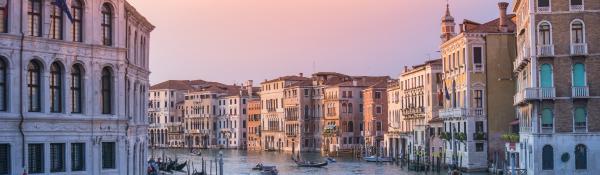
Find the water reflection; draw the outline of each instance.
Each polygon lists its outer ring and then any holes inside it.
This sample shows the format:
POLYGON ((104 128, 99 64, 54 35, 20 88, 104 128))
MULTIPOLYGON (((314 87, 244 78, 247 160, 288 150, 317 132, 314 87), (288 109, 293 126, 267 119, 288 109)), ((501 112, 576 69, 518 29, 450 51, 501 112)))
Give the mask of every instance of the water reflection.
MULTIPOLYGON (((224 165, 224 174, 231 175, 240 174, 244 175, 259 174, 259 172, 250 169, 260 162, 266 165, 275 165, 282 175, 292 174, 331 175, 358 175, 362 174, 369 175, 380 175, 384 174, 397 175, 403 175, 426 174, 439 175, 446 174, 446 172, 434 173, 424 173, 408 172, 405 167, 403 168, 393 163, 368 163, 364 161, 350 157, 335 157, 338 162, 331 163, 327 166, 322 168, 305 168, 297 167, 291 159, 291 153, 277 152, 257 152, 241 150, 202 150, 202 156, 194 156, 186 149, 160 149, 151 151, 155 158, 157 158, 163 155, 172 159, 176 158, 180 161, 189 160, 193 162, 193 167, 200 171, 202 157, 206 161, 207 171, 212 170, 213 174, 215 170, 215 164, 211 168, 209 164, 210 160, 215 161, 219 151, 223 151, 224 165)), ((324 161, 323 157, 318 153, 302 153, 303 160, 317 161, 319 162, 324 161)))

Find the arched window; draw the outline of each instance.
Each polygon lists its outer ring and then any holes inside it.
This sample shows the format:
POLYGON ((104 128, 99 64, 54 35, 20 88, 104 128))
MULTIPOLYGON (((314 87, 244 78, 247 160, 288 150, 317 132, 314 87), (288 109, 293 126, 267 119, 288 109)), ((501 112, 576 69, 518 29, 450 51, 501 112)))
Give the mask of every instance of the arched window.
POLYGON ((548 45, 552 44, 551 37, 551 27, 549 23, 547 22, 542 22, 539 26, 538 40, 538 44, 541 45, 548 45))
POLYGON ((29 0, 28 3, 28 19, 29 27, 28 25, 29 36, 33 36, 40 37, 42 36, 42 19, 41 15, 42 11, 42 4, 41 0, 29 0))
POLYGON ((0 33, 7 33, 8 31, 8 12, 9 12, 8 8, 8 4, 9 4, 8 0, 7 1, 5 6, 0 6, 0 33))
POLYGON ((553 127, 553 113, 551 108, 544 108, 542 111, 542 129, 545 130, 549 130, 551 131, 553 127))
POLYGON ((105 67, 102 72, 101 85, 102 98, 101 96, 102 103, 101 101, 102 107, 102 113, 105 114, 112 114, 112 71, 109 67, 105 67))
POLYGON ((542 159, 542 169, 545 170, 552 170, 553 168, 554 163, 553 152, 553 147, 549 145, 545 145, 543 148, 542 159))
POLYGON ((50 82, 49 86, 50 92, 50 112, 57 113, 63 112, 62 111, 62 75, 63 77, 62 69, 60 63, 56 62, 55 62, 51 64, 50 71, 50 82))
POLYGON ((584 64, 581 63, 577 63, 573 65, 573 74, 572 72, 573 78, 573 87, 585 87, 587 83, 586 82, 585 68, 584 64))
POLYGON ((82 42, 83 40, 82 34, 83 32, 83 3, 79 0, 72 0, 71 5, 71 11, 73 19, 72 22, 72 41, 77 42, 82 42))
POLYGON ((576 107, 574 111, 574 123, 575 131, 580 132, 585 132, 587 127, 587 111, 585 107, 576 107))
POLYGON ((76 64, 72 66, 71 73, 71 88, 70 86, 71 92, 72 104, 71 108, 71 112, 74 113, 82 113, 83 99, 82 93, 83 81, 83 70, 81 65, 80 64, 76 64))
POLYGON ((540 69, 540 84, 542 88, 546 88, 553 87, 553 73, 552 66, 549 64, 543 64, 540 69))
POLYGON ((584 32, 583 27, 584 29, 584 26, 582 22, 578 20, 572 22, 571 27, 572 43, 585 43, 584 32))
POLYGON ((585 145, 581 144, 580 144, 576 146, 575 151, 575 168, 578 169, 587 169, 587 148, 585 145))
POLYGON ((342 105, 342 112, 345 113, 347 112, 347 105, 348 104, 344 103, 342 105))
POLYGON ((304 118, 307 119, 309 118, 309 109, 308 105, 305 105, 304 108, 304 118))
POLYGON ((27 83, 28 88, 29 112, 41 112, 41 93, 40 88, 41 80, 41 65, 39 62, 35 61, 31 61, 28 66, 27 83))
POLYGON ((56 3, 56 1, 52 1, 51 3, 50 10, 50 30, 49 37, 52 39, 57 39, 61 40, 62 39, 63 23, 63 13, 62 9, 60 9, 56 3))
POLYGON ((0 111, 7 111, 8 105, 8 97, 7 99, 8 94, 7 81, 7 73, 8 67, 4 57, 0 57, 0 111))
POLYGON ((353 104, 352 103, 348 103, 348 113, 353 113, 353 104))
POLYGON ((347 127, 347 132, 353 132, 353 121, 349 121, 347 127))
POLYGON ((112 36, 113 14, 113 10, 110 4, 106 3, 102 6, 102 21, 101 25, 102 29, 102 39, 103 45, 107 46, 111 46, 112 44, 112 36))

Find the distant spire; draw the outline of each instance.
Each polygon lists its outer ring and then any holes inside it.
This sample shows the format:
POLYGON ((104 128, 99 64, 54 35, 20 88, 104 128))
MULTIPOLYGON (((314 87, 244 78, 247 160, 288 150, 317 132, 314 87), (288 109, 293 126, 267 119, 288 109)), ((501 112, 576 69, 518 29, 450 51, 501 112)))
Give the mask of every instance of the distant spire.
POLYGON ((455 31, 455 25, 454 17, 451 16, 449 4, 449 0, 447 0, 445 15, 442 18, 442 23, 441 28, 442 28, 441 32, 441 36, 442 42, 445 42, 451 39, 456 34, 455 31))

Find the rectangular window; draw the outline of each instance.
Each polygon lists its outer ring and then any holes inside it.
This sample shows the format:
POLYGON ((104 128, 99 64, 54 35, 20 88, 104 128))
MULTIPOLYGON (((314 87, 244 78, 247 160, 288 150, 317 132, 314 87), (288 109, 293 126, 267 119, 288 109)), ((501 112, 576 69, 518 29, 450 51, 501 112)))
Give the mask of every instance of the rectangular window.
POLYGON ((42 8, 42 4, 41 0, 29 0, 28 3, 28 12, 29 36, 33 36, 40 37, 42 36, 42 20, 41 16, 42 8))
POLYGON ((0 7, 0 33, 7 33, 8 31, 8 3, 6 3, 6 5, 2 7, 0 7))
POLYGON ((376 114, 382 114, 382 107, 380 106, 376 106, 376 114))
POLYGON ((72 171, 84 171, 85 169, 85 161, 86 163, 85 156, 86 158, 85 151, 85 143, 72 143, 71 146, 71 161, 72 171))
POLYGON ((381 95, 382 95, 380 91, 376 91, 375 94, 375 99, 381 99, 381 95))
POLYGON ((482 47, 474 47, 473 50, 473 61, 476 66, 477 66, 477 64, 481 65, 482 63, 482 56, 483 58, 482 51, 482 47))
POLYGON ((116 142, 103 142, 102 145, 102 168, 105 169, 112 169, 116 168, 116 155, 115 148, 116 150, 115 143, 116 142))
POLYGON ((53 172, 64 172, 65 170, 65 144, 61 143, 54 143, 50 144, 50 171, 53 172))
POLYGON ((475 94, 473 95, 475 95, 474 100, 475 98, 475 107, 478 108, 483 108, 483 91, 481 90, 475 90, 475 94))
POLYGON ((363 111, 363 104, 359 104, 359 112, 362 113, 363 111))
POLYGON ((11 153, 10 146, 9 144, 0 144, 0 174, 5 175, 11 174, 10 173, 11 161, 10 157, 11 153))
POLYGON ((476 148, 476 152, 483 152, 484 150, 484 143, 475 143, 476 148))
POLYGON ((57 6, 56 1, 52 1, 54 2, 51 2, 50 19, 50 31, 49 36, 51 39, 55 39, 62 40, 63 36, 62 32, 63 28, 63 11, 57 6))
POLYGON ((304 89, 304 96, 307 97, 309 96, 309 89, 304 89))
POLYGON ((32 174, 33 173, 43 173, 44 171, 44 144, 29 144, 28 147, 28 172, 32 174))

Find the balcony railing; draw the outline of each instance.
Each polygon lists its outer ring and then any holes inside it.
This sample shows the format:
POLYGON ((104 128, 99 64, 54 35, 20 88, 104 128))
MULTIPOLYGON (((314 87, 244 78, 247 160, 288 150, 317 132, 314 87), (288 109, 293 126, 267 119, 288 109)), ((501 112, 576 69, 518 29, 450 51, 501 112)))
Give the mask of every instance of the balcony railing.
POLYGON ((485 110, 484 112, 483 108, 475 108, 468 110, 465 108, 452 108, 448 109, 443 109, 439 111, 439 116, 442 118, 461 117, 481 117, 485 115, 485 110))
POLYGON ((543 57, 549 57, 554 56, 554 45, 550 44, 546 44, 548 45, 538 45, 538 49, 537 52, 538 56, 543 57))
POLYGON ((584 5, 570 5, 570 11, 583 11, 584 9, 584 5))
POLYGON ((479 140, 479 141, 483 140, 487 140, 486 133, 482 132, 476 132, 474 133, 473 134, 473 140, 479 140))
POLYGON ((514 64, 514 71, 516 72, 524 68, 526 64, 530 61, 530 48, 526 47, 522 49, 522 50, 519 54, 515 60, 513 64, 514 64))
POLYGON ((520 103, 532 100, 549 99, 554 99, 556 96, 555 92, 556 92, 554 87, 549 87, 551 88, 526 88, 522 90, 517 92, 514 97, 514 104, 516 105, 520 103))
POLYGON ((585 86, 581 87, 572 87, 572 97, 575 98, 584 98, 589 97, 589 87, 585 86))
POLYGON ((550 12, 551 10, 550 6, 546 6, 548 7, 537 7, 537 12, 550 12))
POLYGON ((571 55, 586 55, 588 54, 587 49, 587 43, 573 43, 571 46, 571 55))

